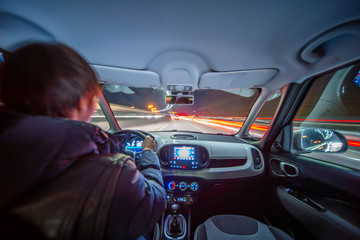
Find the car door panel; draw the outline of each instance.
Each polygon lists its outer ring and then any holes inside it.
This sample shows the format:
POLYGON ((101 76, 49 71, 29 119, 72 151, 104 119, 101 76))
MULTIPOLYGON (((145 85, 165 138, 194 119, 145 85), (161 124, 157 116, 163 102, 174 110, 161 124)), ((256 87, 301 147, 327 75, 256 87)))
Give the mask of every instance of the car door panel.
POLYGON ((294 219, 314 236, 318 239, 359 239, 360 235, 360 210, 359 205, 360 193, 359 189, 360 177, 360 172, 356 170, 321 161, 298 155, 288 153, 286 154, 272 154, 267 158, 271 170, 268 174, 271 180, 273 197, 294 219), (282 165, 289 166, 295 166, 298 170, 299 174, 295 177, 289 176, 284 172, 284 168, 278 167, 282 165))

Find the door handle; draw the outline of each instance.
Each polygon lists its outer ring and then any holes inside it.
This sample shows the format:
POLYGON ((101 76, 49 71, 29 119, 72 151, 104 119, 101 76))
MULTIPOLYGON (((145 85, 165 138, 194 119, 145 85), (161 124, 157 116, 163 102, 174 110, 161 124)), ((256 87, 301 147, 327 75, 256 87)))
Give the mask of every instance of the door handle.
POLYGON ((295 166, 291 164, 283 162, 280 162, 280 168, 283 173, 288 177, 297 177, 299 174, 299 169, 295 166))

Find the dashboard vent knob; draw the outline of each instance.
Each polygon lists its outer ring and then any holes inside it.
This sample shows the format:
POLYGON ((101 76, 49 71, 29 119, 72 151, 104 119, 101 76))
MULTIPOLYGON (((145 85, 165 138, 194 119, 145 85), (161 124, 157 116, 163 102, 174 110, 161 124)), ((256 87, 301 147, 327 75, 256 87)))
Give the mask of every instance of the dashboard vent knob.
POLYGON ((257 170, 261 169, 262 167, 261 157, 259 152, 255 149, 252 148, 251 151, 253 159, 254 167, 257 170))

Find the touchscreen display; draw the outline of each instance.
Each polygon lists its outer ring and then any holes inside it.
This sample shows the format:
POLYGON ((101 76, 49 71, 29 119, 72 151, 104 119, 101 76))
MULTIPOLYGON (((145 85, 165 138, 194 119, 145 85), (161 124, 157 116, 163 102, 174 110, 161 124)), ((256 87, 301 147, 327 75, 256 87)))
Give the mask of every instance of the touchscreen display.
POLYGON ((187 146, 175 146, 174 149, 173 160, 186 160, 190 161, 195 160, 195 147, 187 146))
POLYGON ((170 167, 172 169, 195 170, 198 169, 198 165, 199 165, 197 158, 196 147, 194 146, 188 146, 184 145, 182 146, 173 146, 170 151, 171 156, 170 167))

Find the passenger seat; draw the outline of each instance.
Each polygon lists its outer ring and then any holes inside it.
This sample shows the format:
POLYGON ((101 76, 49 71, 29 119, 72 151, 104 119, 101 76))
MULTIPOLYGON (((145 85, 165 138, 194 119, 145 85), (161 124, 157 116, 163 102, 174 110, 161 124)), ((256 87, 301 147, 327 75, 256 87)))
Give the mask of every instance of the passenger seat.
POLYGON ((251 240, 259 239, 268 240, 290 240, 294 239, 283 231, 277 228, 263 224, 255 219, 249 217, 238 215, 217 215, 208 219, 202 224, 198 226, 195 232, 194 236, 194 240, 224 240, 229 239, 234 240, 238 239, 251 240))

